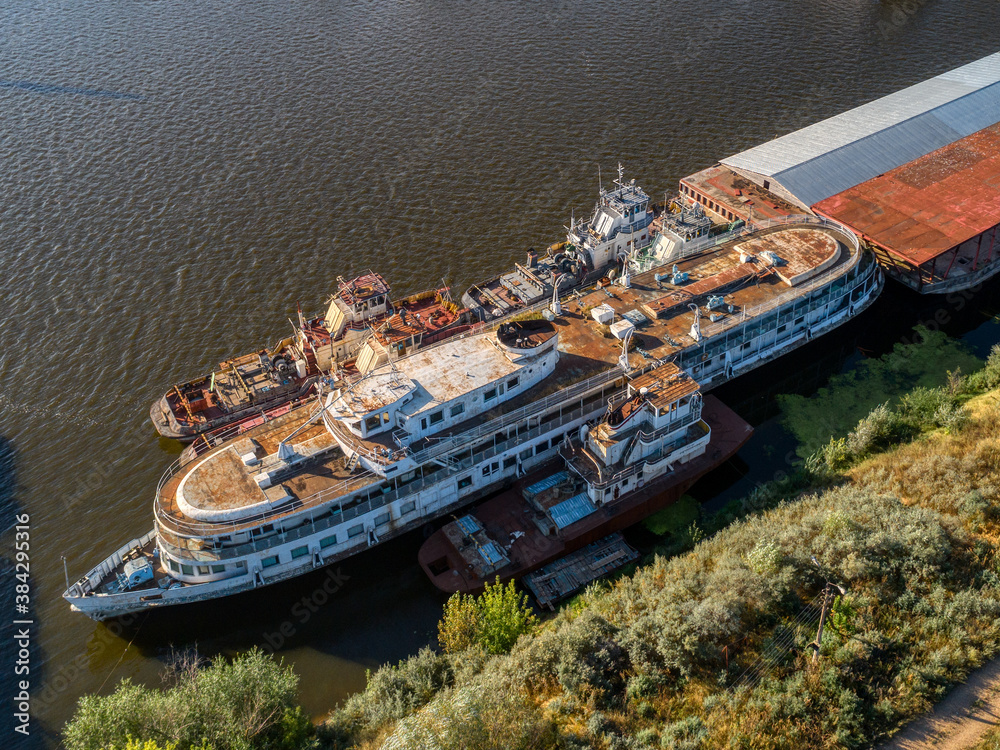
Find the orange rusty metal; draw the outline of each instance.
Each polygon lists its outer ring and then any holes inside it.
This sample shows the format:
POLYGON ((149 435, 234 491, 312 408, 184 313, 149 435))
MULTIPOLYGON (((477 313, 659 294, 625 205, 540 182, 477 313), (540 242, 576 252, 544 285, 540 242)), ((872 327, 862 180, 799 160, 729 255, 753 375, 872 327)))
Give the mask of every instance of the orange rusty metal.
POLYGON ((910 264, 918 266, 943 254, 1000 223, 1000 124, 989 127, 825 200, 812 207, 815 212, 846 224, 856 232, 910 264))

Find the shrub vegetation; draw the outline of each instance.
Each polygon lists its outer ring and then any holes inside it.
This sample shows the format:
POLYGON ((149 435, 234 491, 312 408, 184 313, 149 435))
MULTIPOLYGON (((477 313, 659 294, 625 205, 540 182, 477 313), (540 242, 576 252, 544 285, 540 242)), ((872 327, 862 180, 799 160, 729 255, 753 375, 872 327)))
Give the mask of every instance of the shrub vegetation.
MULTIPOLYGON (((630 576, 591 588, 541 626, 528 625, 523 601, 511 587, 490 588, 493 606, 463 596, 449 600, 441 626, 442 654, 429 649, 371 674, 367 688, 335 710, 315 736, 291 740, 334 748, 720 748, 868 748, 934 703, 953 685, 1000 650, 1000 391, 1000 346, 980 371, 934 383, 915 382, 906 398, 881 398, 845 433, 818 447, 798 474, 760 488, 687 535, 688 552, 656 558, 630 576), (819 595, 828 580, 847 591, 833 602, 816 665, 809 647, 816 637, 819 595), (489 637, 482 621, 500 612, 499 623, 521 623, 489 637)), ((145 691, 126 682, 111 699, 85 699, 66 733, 70 750, 127 742, 127 737, 177 743, 181 750, 204 738, 220 747, 281 747, 263 744, 299 737, 275 717, 296 716, 285 692, 265 702, 278 708, 266 730, 251 734, 229 720, 236 707, 177 723, 164 708, 172 692, 145 691), (153 708, 139 716, 137 690, 153 708)), ((172 709, 182 715, 191 710, 180 702, 172 709)))

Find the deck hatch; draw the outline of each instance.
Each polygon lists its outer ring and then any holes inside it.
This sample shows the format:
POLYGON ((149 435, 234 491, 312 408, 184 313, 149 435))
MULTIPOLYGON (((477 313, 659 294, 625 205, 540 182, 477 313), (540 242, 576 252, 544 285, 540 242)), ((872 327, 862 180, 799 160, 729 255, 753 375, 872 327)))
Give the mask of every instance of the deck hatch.
POLYGON ((470 515, 467 515, 457 520, 457 524, 466 536, 472 536, 482 528, 478 521, 470 515))
POLYGON ((570 475, 565 471, 561 471, 524 489, 524 494, 527 499, 531 499, 541 493, 555 486, 568 479, 570 475))
POLYGON ((549 512, 557 527, 562 529, 591 514, 596 510, 586 493, 580 493, 552 507, 549 512))
POLYGON ((500 562, 506 559, 505 555, 500 551, 494 542, 490 542, 479 548, 479 552, 489 566, 495 566, 500 562))

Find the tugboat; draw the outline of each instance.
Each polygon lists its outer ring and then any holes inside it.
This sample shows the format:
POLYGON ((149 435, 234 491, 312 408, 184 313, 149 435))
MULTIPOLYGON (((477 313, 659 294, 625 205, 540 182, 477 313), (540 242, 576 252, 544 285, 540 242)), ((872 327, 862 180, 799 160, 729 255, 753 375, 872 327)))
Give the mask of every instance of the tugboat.
POLYGON ((339 292, 330 299, 326 316, 305 319, 299 311, 299 324, 292 335, 272 347, 224 361, 210 374, 176 385, 150 407, 150 418, 161 436, 188 442, 205 433, 228 436, 241 433, 240 426, 253 426, 286 413, 313 394, 317 380, 340 366, 365 371, 388 359, 468 329, 469 313, 452 303, 447 287, 418 294, 393 303, 389 297, 389 286, 379 274, 370 271, 349 281, 338 278, 339 292))
POLYGON ((434 586, 447 593, 481 591, 487 582, 514 580, 629 526, 677 500, 698 479, 731 458, 751 436, 753 428, 713 396, 703 399, 698 383, 670 363, 629 381, 626 393, 610 401, 607 412, 593 428, 586 426, 561 445, 558 458, 506 491, 447 524, 428 538, 419 551, 418 560, 434 586))
POLYGON ((551 246, 548 255, 540 258, 532 249, 528 252, 526 265, 516 264, 513 270, 493 277, 482 283, 471 287, 463 296, 462 303, 483 320, 498 318, 558 296, 559 292, 596 281, 610 272, 610 280, 615 278, 619 261, 629 255, 640 252, 652 243, 653 233, 651 226, 654 220, 649 197, 633 180, 625 182, 623 168, 620 163, 614 189, 600 189, 598 201, 590 220, 577 224, 573 219, 565 241, 551 246))

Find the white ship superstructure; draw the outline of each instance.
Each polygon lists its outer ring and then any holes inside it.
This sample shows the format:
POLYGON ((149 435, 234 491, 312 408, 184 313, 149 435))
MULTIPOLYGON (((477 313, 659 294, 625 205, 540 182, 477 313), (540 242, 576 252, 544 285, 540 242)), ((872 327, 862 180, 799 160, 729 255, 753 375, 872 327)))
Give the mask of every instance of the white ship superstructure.
MULTIPOLYGON (((220 597, 283 580, 353 555, 497 491, 552 457, 588 423, 595 424, 629 377, 673 362, 705 386, 714 385, 789 351, 856 315, 876 298, 883 281, 876 262, 861 253, 856 237, 836 224, 805 215, 699 246, 712 238, 692 236, 692 242, 656 246, 664 266, 641 271, 650 254, 633 253, 623 259, 631 269, 612 285, 605 280, 520 310, 521 314, 382 364, 335 390, 326 391, 311 410, 300 409, 168 470, 156 492, 154 532, 123 547, 68 588, 64 596, 78 609, 99 620, 137 610, 220 597)), ((608 460, 649 463, 651 455, 626 453, 608 460)))

